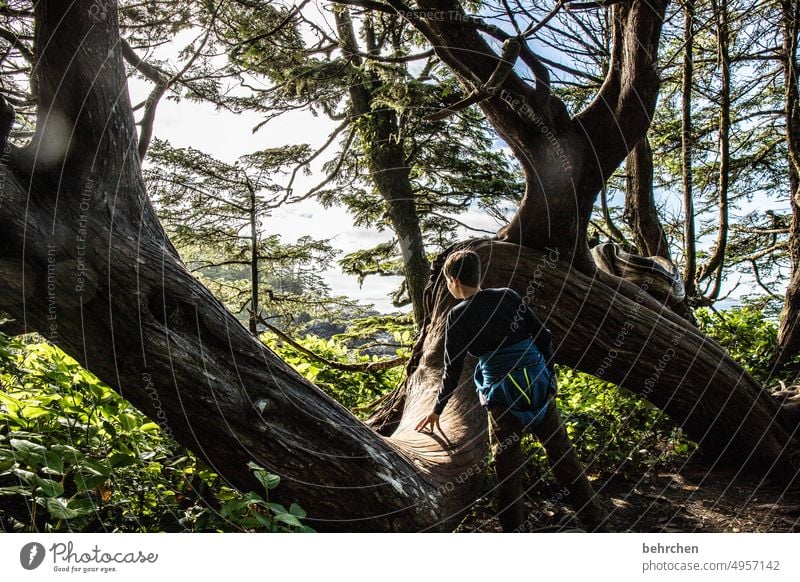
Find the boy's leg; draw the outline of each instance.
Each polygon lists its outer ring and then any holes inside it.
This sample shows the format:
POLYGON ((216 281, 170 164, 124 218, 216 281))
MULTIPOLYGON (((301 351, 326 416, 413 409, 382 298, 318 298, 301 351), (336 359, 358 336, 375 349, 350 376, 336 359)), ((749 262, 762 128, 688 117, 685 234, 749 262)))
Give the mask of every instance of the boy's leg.
POLYGON ((556 407, 555 400, 551 398, 548 408, 542 420, 530 429, 537 437, 545 448, 550 465, 557 480, 562 486, 567 488, 566 498, 574 508, 579 519, 589 526, 598 526, 607 519, 608 514, 599 501, 585 474, 584 469, 576 454, 556 407))
POLYGON ((504 532, 510 532, 519 528, 525 520, 526 514, 524 500, 522 493, 522 478, 525 461, 521 453, 520 442, 522 434, 522 427, 519 421, 512 413, 501 407, 489 407, 489 428, 498 486, 498 516, 504 532))

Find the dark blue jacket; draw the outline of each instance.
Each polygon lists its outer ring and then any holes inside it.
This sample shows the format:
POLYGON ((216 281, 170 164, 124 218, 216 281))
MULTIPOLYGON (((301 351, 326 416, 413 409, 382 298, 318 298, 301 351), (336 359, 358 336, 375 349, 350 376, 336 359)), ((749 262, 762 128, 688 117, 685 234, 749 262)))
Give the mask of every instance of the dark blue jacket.
POLYGON ((550 333, 515 290, 508 288, 490 288, 481 290, 454 307, 447 316, 444 351, 444 367, 441 385, 433 411, 439 415, 458 384, 467 353, 479 357, 531 337, 544 358, 552 375, 552 342, 550 333))

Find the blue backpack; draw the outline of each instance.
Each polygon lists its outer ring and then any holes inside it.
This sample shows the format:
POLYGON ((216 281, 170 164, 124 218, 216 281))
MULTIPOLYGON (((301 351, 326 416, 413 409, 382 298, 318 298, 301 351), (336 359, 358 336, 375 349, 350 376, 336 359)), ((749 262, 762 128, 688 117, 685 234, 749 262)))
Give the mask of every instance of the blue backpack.
POLYGON ((519 419, 523 426, 531 424, 537 424, 544 416, 549 401, 548 396, 550 392, 555 392, 555 379, 541 355, 535 362, 514 368, 494 382, 486 384, 483 367, 487 364, 483 357, 475 369, 474 380, 478 391, 487 405, 499 405, 507 408, 519 419))

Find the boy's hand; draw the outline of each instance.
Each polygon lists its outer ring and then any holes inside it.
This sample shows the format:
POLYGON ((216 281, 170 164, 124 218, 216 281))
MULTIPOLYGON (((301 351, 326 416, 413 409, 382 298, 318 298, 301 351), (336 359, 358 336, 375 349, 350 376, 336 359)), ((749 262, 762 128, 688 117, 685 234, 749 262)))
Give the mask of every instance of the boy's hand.
POLYGON ((423 431, 426 426, 430 425, 431 429, 431 433, 433 433, 435 428, 439 428, 439 432, 442 432, 439 422, 440 415, 432 412, 421 420, 416 427, 416 431, 423 431))

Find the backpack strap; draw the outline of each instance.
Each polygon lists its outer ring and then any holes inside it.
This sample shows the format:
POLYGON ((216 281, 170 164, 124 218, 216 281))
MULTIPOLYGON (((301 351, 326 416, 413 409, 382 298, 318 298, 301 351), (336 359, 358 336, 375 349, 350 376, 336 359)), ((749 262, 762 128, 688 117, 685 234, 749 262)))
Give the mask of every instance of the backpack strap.
MULTIPOLYGON (((527 393, 522 388, 513 377, 510 373, 507 376, 527 401, 528 405, 531 405, 531 400, 527 393)), ((527 387, 530 388, 531 384, 527 374, 527 369, 523 367, 523 371, 526 379, 527 387)))

